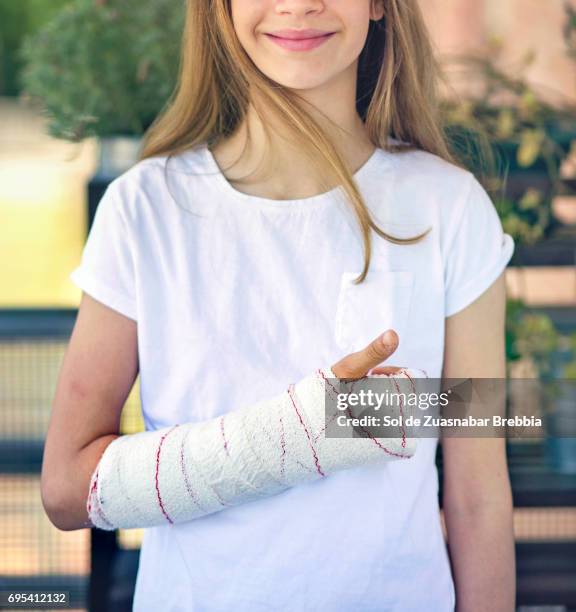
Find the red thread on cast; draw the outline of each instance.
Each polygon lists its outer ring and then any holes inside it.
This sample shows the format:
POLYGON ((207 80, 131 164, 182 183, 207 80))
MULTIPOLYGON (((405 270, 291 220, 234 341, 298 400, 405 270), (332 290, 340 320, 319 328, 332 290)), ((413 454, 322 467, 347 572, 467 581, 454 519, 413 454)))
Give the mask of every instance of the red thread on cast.
POLYGON ((227 443, 224 431, 224 416, 222 416, 220 420, 220 426, 222 437, 224 444, 224 451, 225 449, 227 455, 230 456, 228 449, 227 443))
POLYGON ((199 503, 193 490, 189 480, 185 464, 185 460, 184 449, 186 439, 190 430, 188 429, 182 439, 180 451, 180 464, 186 488, 188 493, 196 505, 202 512, 207 512, 199 503))
MULTIPOLYGON (((366 432, 371 440, 382 450, 389 455, 394 456, 401 458, 410 458, 405 455, 399 454, 389 450, 381 444, 379 442, 370 432, 361 426, 359 426, 362 430, 366 432)), ((320 369, 318 371, 328 386, 329 385, 333 390, 334 388, 333 386, 320 369)), ((354 418, 348 407, 346 410, 351 417, 354 418)))
POLYGON ((97 477, 98 473, 97 469, 95 473, 93 476, 92 482, 89 493, 87 503, 87 510, 89 517, 91 513, 91 500, 97 485, 97 477))
MULTIPOLYGON (((405 448, 406 444, 406 435, 404 427, 403 428, 404 416, 402 410, 403 403, 400 398, 400 403, 399 409, 401 420, 401 424, 400 428, 402 433, 402 447, 405 448)), ((397 382, 395 378, 393 378, 393 381, 397 391, 398 391, 400 397, 400 390, 397 382)), ((399 374, 403 373, 406 374, 406 371, 403 369, 398 372, 399 374)))
MULTIPOLYGON (((335 413, 330 420, 318 433, 315 437, 313 441, 317 441, 330 423, 336 419, 339 413, 335 413)), ((321 369, 317 369, 315 373, 317 377, 320 381, 328 383, 328 380, 322 372, 321 369)), ((337 396, 335 392, 331 393, 333 391, 333 387, 330 383, 330 388, 325 386, 325 390, 330 394, 332 400, 337 401, 337 396)), ((354 380, 344 384, 349 384, 352 391, 354 389, 354 385, 360 380, 368 377, 366 375, 360 379, 354 380)))
MULTIPOLYGON (((394 456, 400 458, 407 458, 406 455, 399 454, 389 450, 384 446, 380 444, 380 442, 366 429, 362 425, 358 425, 359 429, 367 433, 369 438, 382 450, 389 455, 394 456)), ((354 416, 351 412, 348 406, 345 411, 351 416, 349 417, 354 418, 354 416)))
POLYGON ((101 519, 106 523, 112 528, 116 528, 115 527, 106 517, 100 505, 97 505, 97 511, 99 514, 101 519))
MULTIPOLYGON (((399 373, 403 373, 408 379, 411 383, 413 391, 416 392, 416 389, 414 381, 409 375, 405 368, 402 368, 399 372, 399 373)), ((405 447, 406 445, 406 435, 403 426, 401 427, 402 431, 402 438, 403 436, 402 446, 405 447)), ((400 413, 402 417, 402 424, 404 421, 402 410, 402 406, 400 406, 400 413)), ((399 391, 398 385, 396 381, 395 380, 395 384, 398 391, 399 391)))
MULTIPOLYGON (((318 433, 313 440, 316 442, 327 428, 329 424, 331 424, 338 416, 337 411, 328 422, 318 433)), ((324 375, 320 369, 316 370, 316 374, 319 380, 328 382, 324 375)), ((336 401, 337 397, 328 386, 324 388, 330 395, 332 400, 336 401)), ((359 381, 354 380, 348 383, 342 383, 345 384, 349 384, 352 391, 354 389, 354 385, 359 381)))
POLYGON ((99 498, 98 497, 97 486, 99 473, 97 468, 95 474, 93 483, 91 487, 87 506, 89 515, 92 510, 91 502, 92 496, 94 496, 96 511, 100 516, 100 517, 109 527, 113 528, 114 526, 106 517, 101 507, 99 498))
MULTIPOLYGON (((188 429, 185 434, 182 442, 181 453, 181 464, 184 476, 188 491, 191 492, 191 487, 189 483, 183 461, 183 452, 184 442, 190 430, 188 429)), ((234 504, 229 504, 224 501, 212 485, 208 485, 212 490, 212 491, 217 498, 221 505, 225 507, 233 505, 234 504)), ((205 485, 207 480, 204 479, 205 485)))
POLYGON ((285 436, 282 417, 280 417, 281 435, 281 447, 282 451, 281 458, 281 474, 283 478, 284 476, 284 464, 286 452, 285 443, 285 436))
MULTIPOLYGON (((329 421, 324 427, 320 429, 316 436, 314 438, 314 443, 319 439, 330 423, 337 418, 338 414, 339 413, 335 413, 329 421)), ((315 373, 316 377, 322 382, 324 382, 324 378, 322 373, 320 369, 317 369, 315 373)), ((330 395, 333 400, 335 400, 338 398, 334 395, 330 395)), ((324 388, 328 391, 327 387, 324 388)))
MULTIPOLYGON (((305 471, 310 472, 314 472, 315 470, 304 464, 296 458, 292 457, 292 461, 293 461, 298 465, 305 471)), ((264 428, 262 430, 265 434, 269 441, 274 442, 274 441, 269 432, 264 428)), ((282 421, 281 416, 280 419, 282 421)))
POLYGON ((173 525, 173 522, 167 513, 165 509, 161 498, 159 486, 159 468, 161 448, 165 439, 178 425, 174 425, 169 431, 162 435, 158 447, 156 457, 155 482, 155 486, 157 495, 157 499, 161 510, 163 514, 169 523, 173 525))
POLYGON ((293 406, 297 414, 301 424, 305 432, 309 442, 310 447, 312 451, 317 472, 322 476, 325 476, 320 466, 318 458, 312 440, 299 411, 296 405, 295 400, 293 396, 294 385, 290 384, 287 391, 290 398, 293 406))

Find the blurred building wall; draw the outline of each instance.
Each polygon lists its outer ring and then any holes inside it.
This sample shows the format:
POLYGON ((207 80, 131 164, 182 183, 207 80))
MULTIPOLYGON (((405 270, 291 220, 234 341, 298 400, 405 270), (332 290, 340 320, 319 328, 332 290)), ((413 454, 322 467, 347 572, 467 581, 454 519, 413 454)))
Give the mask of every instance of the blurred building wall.
POLYGON ((528 51, 533 50, 536 56, 534 63, 526 72, 527 79, 551 101, 565 96, 576 99, 576 63, 568 57, 562 31, 566 19, 564 6, 567 2, 576 7, 576 0, 420 0, 420 4, 432 34, 439 55, 470 50, 481 50, 494 35, 501 39, 503 44, 503 65, 508 65, 512 68, 528 51))

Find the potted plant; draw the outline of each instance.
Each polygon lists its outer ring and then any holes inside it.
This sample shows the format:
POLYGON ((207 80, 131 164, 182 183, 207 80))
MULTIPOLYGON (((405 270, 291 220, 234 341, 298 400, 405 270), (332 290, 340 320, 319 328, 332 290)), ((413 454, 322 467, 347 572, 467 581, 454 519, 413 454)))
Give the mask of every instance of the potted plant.
POLYGON ((142 136, 167 101, 176 83, 180 35, 183 23, 183 5, 170 0, 72 0, 37 32, 25 38, 21 51, 24 66, 22 74, 23 96, 29 103, 38 104, 48 119, 48 130, 51 135, 77 143, 88 137, 98 137, 101 147, 100 174, 114 176, 136 161, 142 136))

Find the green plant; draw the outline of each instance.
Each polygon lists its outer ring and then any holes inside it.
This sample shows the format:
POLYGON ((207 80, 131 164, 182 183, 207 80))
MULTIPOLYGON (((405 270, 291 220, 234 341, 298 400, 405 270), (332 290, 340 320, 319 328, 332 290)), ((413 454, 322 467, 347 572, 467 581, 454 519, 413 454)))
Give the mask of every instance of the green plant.
POLYGON ((0 96, 14 96, 19 94, 18 86, 21 63, 18 52, 23 39, 27 34, 36 31, 41 25, 47 21, 70 0, 19 0, 15 2, 11 0, 0 0, 0 96))
MULTIPOLYGON (((550 103, 522 75, 535 59, 534 53, 528 53, 514 70, 514 74, 499 67, 502 49, 501 41, 493 40, 486 54, 475 53, 453 56, 447 60, 447 65, 464 68, 470 91, 475 92, 462 97, 445 98, 443 105, 447 134, 455 141, 466 142, 480 135, 491 144, 496 162, 485 182, 487 189, 491 192, 505 230, 519 243, 532 244, 542 239, 551 227, 554 221, 551 211, 551 199, 564 189, 560 175, 560 166, 569 153, 571 140, 576 137, 576 105, 570 102, 550 103), (517 186, 514 193, 507 187, 511 176, 525 176, 519 194, 517 186)), ((472 149, 469 153, 469 165, 474 169, 476 152, 472 149)))
POLYGON ((543 239, 550 222, 552 213, 550 204, 542 191, 530 186, 518 200, 516 200, 501 194, 494 198, 495 207, 500 217, 504 231, 512 236, 518 243, 527 244, 534 244, 543 239))
POLYGON ((564 6, 566 15, 566 20, 563 32, 564 39, 567 47, 568 55, 576 61, 576 8, 570 2, 566 1, 564 6))
POLYGON ((24 66, 22 77, 25 98, 39 104, 49 120, 48 129, 53 136, 76 142, 89 136, 142 135, 170 97, 176 83, 180 41, 184 11, 183 2, 172 0, 72 0, 69 4, 37 32, 25 38, 21 51, 24 66))
POLYGON ((576 379, 576 330, 570 334, 562 336, 560 340, 559 347, 564 356, 564 363, 561 365, 559 374, 561 378, 568 379, 576 379))
POLYGON ((520 359, 522 356, 517 345, 518 330, 526 307, 523 301, 518 299, 508 298, 506 308, 505 342, 506 350, 506 359, 509 364, 520 359))
POLYGON ((561 334, 555 326, 551 318, 545 314, 532 312, 522 300, 509 298, 507 302, 505 334, 506 344, 506 357, 508 365, 520 359, 529 359, 536 365, 540 379, 547 380, 558 378, 576 378, 576 331, 569 334, 561 334))
POLYGON ((553 371, 553 366, 551 356, 558 349, 559 343, 559 335, 551 319, 547 315, 528 312, 523 314, 519 327, 518 325, 516 342, 518 351, 523 355, 531 357, 537 366, 541 378, 551 378, 553 371))
POLYGON ((551 355, 558 350, 560 336, 549 316, 532 312, 527 308, 522 300, 508 299, 506 318, 506 341, 507 361, 511 362, 521 359, 529 359, 536 365, 540 377, 544 379, 551 377, 554 371, 551 355))

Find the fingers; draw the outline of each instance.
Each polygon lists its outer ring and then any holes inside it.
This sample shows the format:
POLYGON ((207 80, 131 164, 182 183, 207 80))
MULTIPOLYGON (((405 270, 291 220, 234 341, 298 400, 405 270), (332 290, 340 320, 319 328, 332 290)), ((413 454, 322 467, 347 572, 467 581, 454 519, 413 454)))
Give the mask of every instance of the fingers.
POLYGON ((370 372, 370 375, 381 375, 379 374, 391 375, 395 374, 404 369, 406 369, 397 366, 393 366, 381 366, 373 368, 370 372))
POLYGON ((394 330, 390 329, 383 334, 371 342, 368 346, 361 350, 348 355, 332 366, 332 370, 338 378, 358 379, 363 377, 373 368, 380 364, 390 356, 396 349, 399 343, 399 338, 394 330))

